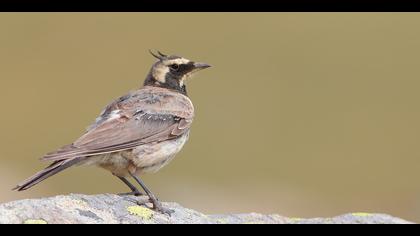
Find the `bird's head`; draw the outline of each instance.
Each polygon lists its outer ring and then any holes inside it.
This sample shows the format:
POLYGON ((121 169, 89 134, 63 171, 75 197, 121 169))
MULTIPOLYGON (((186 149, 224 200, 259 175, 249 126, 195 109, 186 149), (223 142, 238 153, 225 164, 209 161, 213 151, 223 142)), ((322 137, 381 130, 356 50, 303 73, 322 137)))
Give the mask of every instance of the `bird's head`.
POLYGON ((158 55, 150 51, 153 56, 159 60, 155 63, 154 63, 144 83, 145 86, 152 86, 166 88, 178 91, 186 95, 186 90, 185 81, 189 78, 196 72, 203 69, 210 67, 208 64, 195 62, 179 56, 173 55, 166 55, 158 51, 158 55))

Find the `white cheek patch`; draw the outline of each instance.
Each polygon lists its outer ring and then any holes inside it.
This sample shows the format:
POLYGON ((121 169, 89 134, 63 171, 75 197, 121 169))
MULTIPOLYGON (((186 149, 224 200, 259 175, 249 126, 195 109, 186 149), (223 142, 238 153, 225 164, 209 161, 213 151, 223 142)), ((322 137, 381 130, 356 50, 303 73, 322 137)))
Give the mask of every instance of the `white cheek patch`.
POLYGON ((153 70, 152 74, 155 79, 159 82, 161 83, 165 83, 166 81, 165 77, 168 72, 169 72, 169 68, 165 66, 161 65, 158 66, 153 69, 153 70))

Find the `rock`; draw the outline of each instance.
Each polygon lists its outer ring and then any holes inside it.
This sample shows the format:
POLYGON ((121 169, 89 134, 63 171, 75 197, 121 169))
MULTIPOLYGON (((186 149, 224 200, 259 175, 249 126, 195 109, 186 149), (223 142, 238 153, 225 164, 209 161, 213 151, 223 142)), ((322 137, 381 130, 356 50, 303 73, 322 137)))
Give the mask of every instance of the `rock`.
POLYGON ((405 224, 410 222, 384 214, 354 213, 347 214, 331 218, 315 218, 311 219, 293 218, 289 218, 278 215, 266 215, 254 213, 242 214, 232 214, 206 215, 197 211, 183 207, 176 203, 163 203, 164 207, 174 210, 174 213, 170 216, 157 213, 147 207, 147 197, 121 197, 117 195, 108 194, 88 196, 90 195, 71 194, 69 195, 52 197, 50 198, 21 200, 2 204, 0 206, 0 224, 63 224, 72 224, 76 223, 91 224, 171 224, 175 223, 182 224, 279 224, 287 223, 298 224, 314 223, 319 224, 327 223, 329 224, 340 223, 360 223, 369 224, 380 223, 405 224), (136 205, 136 201, 144 202, 142 206, 136 205))

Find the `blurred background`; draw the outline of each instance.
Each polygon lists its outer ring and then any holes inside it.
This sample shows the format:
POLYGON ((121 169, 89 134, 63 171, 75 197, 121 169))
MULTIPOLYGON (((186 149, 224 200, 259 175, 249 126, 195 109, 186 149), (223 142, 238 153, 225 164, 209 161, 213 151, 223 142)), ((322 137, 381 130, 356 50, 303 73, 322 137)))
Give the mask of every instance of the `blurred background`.
POLYGON ((188 84, 189 94, 196 108, 196 115, 189 142, 173 162, 156 174, 144 176, 144 181, 163 201, 173 201, 206 213, 243 212, 276 213, 292 217, 311 217, 332 216, 349 212, 381 212, 420 222, 420 144, 420 92, 420 33, 418 13, 131 13, 0 13, 0 100, 1 110, 0 201, 75 193, 93 194, 127 192, 127 188, 108 172, 92 167, 73 168, 59 174, 26 192, 16 193, 9 189, 47 165, 37 159, 44 154, 78 138, 108 102, 139 87, 154 60, 147 49, 155 49, 214 65, 209 69, 198 73, 188 84))

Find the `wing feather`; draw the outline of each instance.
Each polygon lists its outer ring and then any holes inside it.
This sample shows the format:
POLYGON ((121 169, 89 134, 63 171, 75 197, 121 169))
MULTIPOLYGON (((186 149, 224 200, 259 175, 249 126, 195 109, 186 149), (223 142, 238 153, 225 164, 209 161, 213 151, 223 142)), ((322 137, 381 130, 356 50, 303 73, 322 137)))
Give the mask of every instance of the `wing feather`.
POLYGON ((189 131, 192 122, 194 109, 191 102, 187 97, 181 94, 164 90, 145 88, 120 98, 115 102, 109 104, 86 133, 72 144, 67 145, 56 151, 45 155, 41 160, 55 161, 90 156, 131 149, 139 145, 152 142, 159 142, 175 138, 189 131))

